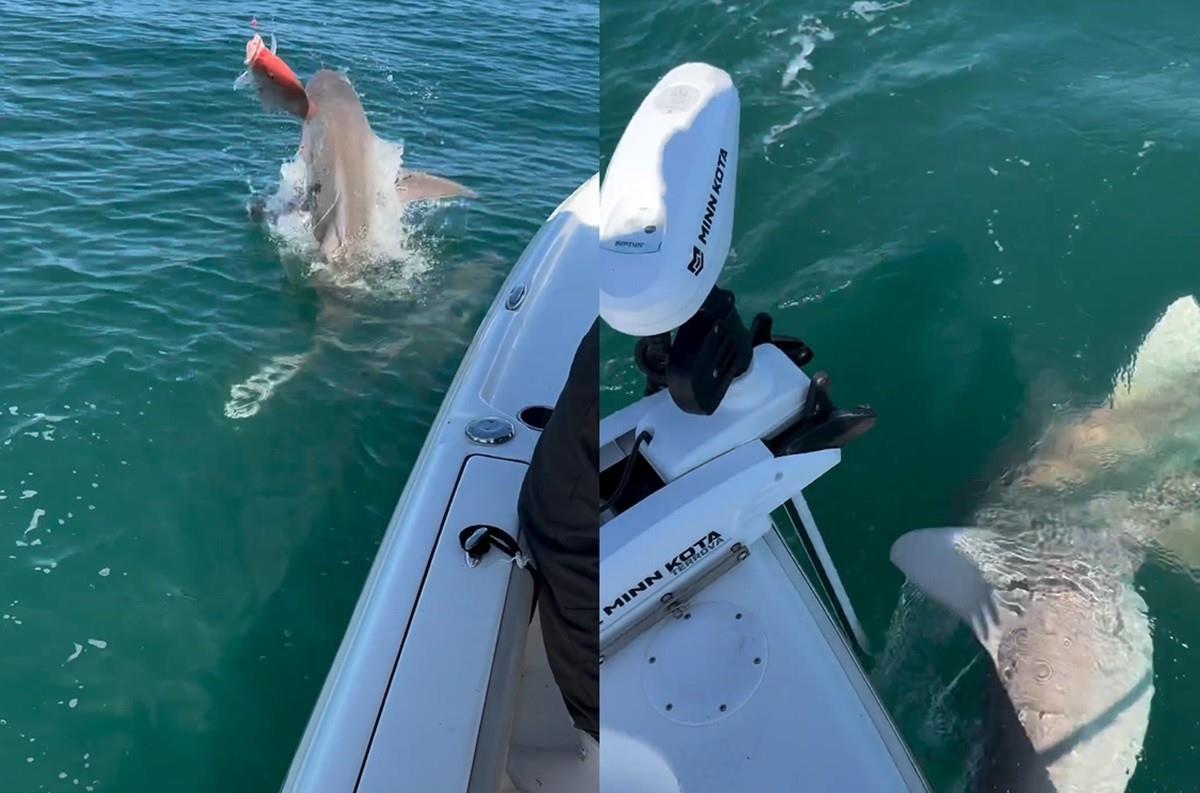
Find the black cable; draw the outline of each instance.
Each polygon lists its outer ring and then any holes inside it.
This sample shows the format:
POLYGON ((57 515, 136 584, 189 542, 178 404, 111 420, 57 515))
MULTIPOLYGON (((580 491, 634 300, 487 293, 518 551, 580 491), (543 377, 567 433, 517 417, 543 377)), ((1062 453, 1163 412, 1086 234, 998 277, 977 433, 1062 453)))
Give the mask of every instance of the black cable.
POLYGON ((532 620, 542 588, 542 577, 539 569, 532 559, 524 554, 516 540, 509 534, 498 527, 486 524, 474 524, 461 530, 459 536, 460 546, 477 565, 491 548, 495 548, 511 558, 519 565, 531 573, 533 583, 530 618, 532 620))
POLYGON ((601 503, 599 510, 601 514, 611 508, 619 499, 628 485, 640 447, 644 441, 650 440, 652 436, 649 431, 643 430, 636 438, 625 462, 625 466, 618 484, 612 496, 607 500, 601 503))

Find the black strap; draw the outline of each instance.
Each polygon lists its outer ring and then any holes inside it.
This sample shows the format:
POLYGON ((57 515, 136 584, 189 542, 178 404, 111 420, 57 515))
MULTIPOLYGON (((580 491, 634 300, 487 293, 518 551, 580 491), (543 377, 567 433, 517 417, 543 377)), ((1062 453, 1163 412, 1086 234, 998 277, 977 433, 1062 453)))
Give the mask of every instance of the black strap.
POLYGON ((486 524, 476 524, 467 527, 460 531, 459 536, 460 547, 466 552, 468 566, 474 567, 478 565, 490 549, 495 549, 512 559, 516 565, 529 571, 532 577, 534 586, 530 619, 532 619, 540 591, 541 575, 531 559, 523 553, 516 540, 509 534, 498 527, 486 524))
POLYGON ((528 563, 515 539, 505 531, 495 526, 484 524, 477 524, 464 528, 459 535, 460 545, 471 561, 471 566, 477 565, 491 548, 495 548, 516 561, 520 567, 528 563))

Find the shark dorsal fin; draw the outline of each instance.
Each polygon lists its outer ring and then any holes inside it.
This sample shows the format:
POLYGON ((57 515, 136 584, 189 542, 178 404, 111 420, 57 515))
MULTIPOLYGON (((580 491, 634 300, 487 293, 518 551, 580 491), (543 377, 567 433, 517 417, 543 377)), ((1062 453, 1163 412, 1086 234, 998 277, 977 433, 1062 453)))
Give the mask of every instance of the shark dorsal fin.
POLYGON ((962 540, 971 535, 979 536, 992 534, 986 530, 962 528, 919 529, 903 535, 892 546, 890 558, 909 580, 931 598, 958 616, 971 627, 982 645, 990 649, 995 646, 1002 613, 993 587, 984 577, 978 566, 960 548, 962 540))

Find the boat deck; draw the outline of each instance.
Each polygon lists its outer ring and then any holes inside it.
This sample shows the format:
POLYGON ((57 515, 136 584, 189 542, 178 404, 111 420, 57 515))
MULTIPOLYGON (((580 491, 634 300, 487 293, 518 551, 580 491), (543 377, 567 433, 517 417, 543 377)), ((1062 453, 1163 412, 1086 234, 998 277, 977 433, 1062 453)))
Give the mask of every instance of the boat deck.
POLYGON ((927 788, 845 639, 775 530, 749 546, 750 555, 691 599, 678 618, 666 617, 619 649, 602 667, 602 789, 625 793, 657 793, 743 790, 764 791, 861 791, 906 793, 927 788))

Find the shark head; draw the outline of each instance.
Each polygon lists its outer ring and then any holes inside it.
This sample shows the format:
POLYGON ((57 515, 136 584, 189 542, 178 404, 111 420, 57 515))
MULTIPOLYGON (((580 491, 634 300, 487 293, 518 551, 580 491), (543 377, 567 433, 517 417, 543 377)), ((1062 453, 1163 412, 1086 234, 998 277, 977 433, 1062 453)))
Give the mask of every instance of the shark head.
POLYGON ((375 167, 377 150, 380 144, 365 115, 360 99, 345 75, 329 70, 320 70, 307 82, 306 91, 317 109, 303 124, 300 151, 306 172, 306 199, 311 219, 311 230, 324 258, 329 262, 363 240, 368 232, 380 180, 375 167))

